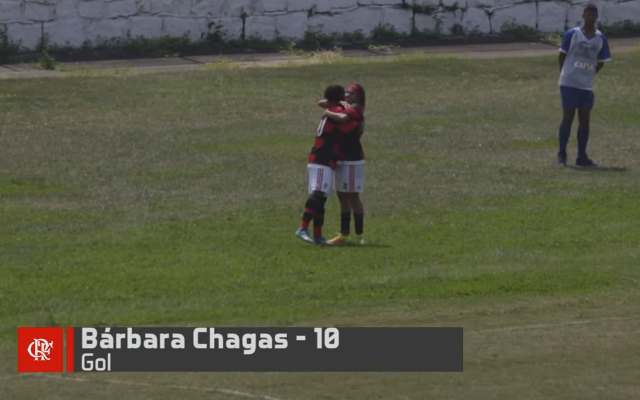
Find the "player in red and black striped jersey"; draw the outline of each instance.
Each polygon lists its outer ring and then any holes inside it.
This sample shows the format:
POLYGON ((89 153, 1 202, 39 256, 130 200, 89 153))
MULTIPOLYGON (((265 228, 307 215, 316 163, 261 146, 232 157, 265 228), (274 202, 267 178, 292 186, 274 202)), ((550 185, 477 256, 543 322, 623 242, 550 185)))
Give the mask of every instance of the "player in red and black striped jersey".
MULTIPOLYGON (((308 158, 308 163, 311 164, 327 166, 333 170, 336 168, 338 159, 341 153, 341 130, 338 123, 323 115, 317 131, 315 142, 308 158)), ((328 109, 337 113, 346 111, 340 103, 330 105, 328 109)))
MULTIPOLYGON (((308 158, 309 188, 309 197, 306 203, 300 228, 295 232, 296 236, 305 241, 318 244, 327 244, 326 240, 322 235, 322 229, 324 222, 325 205, 327 197, 333 190, 333 176, 340 153, 340 137, 339 124, 328 117, 323 115, 317 130, 315 142, 308 158), (312 219, 314 223, 313 239, 309 234, 308 228, 312 219)), ((345 88, 336 85, 328 87, 325 91, 325 97, 328 102, 329 109, 335 112, 344 112, 344 106, 340 103, 344 98, 345 88)))
POLYGON ((339 112, 329 110, 325 111, 325 115, 339 124, 342 135, 340 150, 340 155, 335 175, 335 184, 341 206, 341 227, 340 234, 328 243, 333 244, 346 242, 350 234, 350 228, 351 214, 353 213, 358 244, 364 244, 363 232, 364 212, 364 207, 359 195, 363 191, 364 183, 364 169, 365 157, 361 142, 361 138, 364 131, 364 112, 366 100, 364 88, 357 84, 350 84, 345 93, 346 110, 339 112))
POLYGON ((340 154, 338 165, 355 162, 364 162, 365 156, 361 142, 361 138, 364 132, 364 107, 359 103, 351 103, 343 112, 327 110, 337 114, 343 114, 348 117, 347 122, 340 123, 339 128, 341 132, 340 154))

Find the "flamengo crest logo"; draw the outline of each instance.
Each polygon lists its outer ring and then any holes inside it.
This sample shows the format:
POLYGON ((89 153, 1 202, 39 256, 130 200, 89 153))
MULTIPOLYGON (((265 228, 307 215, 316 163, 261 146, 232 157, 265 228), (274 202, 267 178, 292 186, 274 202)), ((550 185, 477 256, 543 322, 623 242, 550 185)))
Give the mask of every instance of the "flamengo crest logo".
POLYGON ((43 339, 34 339, 34 341, 29 345, 28 349, 28 353, 33 357, 34 357, 35 361, 39 361, 50 360, 49 356, 52 348, 53 348, 53 341, 49 342, 43 339))
POLYGON ((64 337, 63 328, 59 327, 18 327, 18 372, 33 373, 63 372, 64 352, 64 337))

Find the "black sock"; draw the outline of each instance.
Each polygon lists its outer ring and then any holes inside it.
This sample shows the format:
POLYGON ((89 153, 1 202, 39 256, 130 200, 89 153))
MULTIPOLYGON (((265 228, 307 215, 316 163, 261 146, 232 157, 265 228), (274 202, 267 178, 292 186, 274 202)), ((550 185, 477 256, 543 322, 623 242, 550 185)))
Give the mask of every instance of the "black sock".
POLYGON ((315 214, 314 208, 315 209, 316 208, 315 204, 316 202, 314 198, 313 197, 309 197, 306 202, 301 224, 301 229, 308 229, 309 225, 313 218, 315 214))
POLYGON ((586 159, 587 157, 586 149, 587 147, 589 136, 589 129, 579 128, 577 133, 578 145, 578 158, 586 159))
POLYGON ((325 205, 327 198, 323 196, 317 195, 313 197, 317 198, 314 205, 314 210, 315 214, 313 219, 314 223, 314 237, 318 237, 322 236, 322 227, 324 223, 325 205))
POLYGON ((317 238, 322 236, 322 229, 324 222, 324 215, 318 215, 314 216, 314 237, 317 238))
POLYGON ((354 213, 355 226, 355 230, 357 235, 362 235, 363 233, 363 226, 364 214, 358 214, 354 213))
POLYGON ((307 207, 304 212, 303 215, 301 224, 300 228, 305 230, 308 229, 310 223, 313 218, 314 214, 313 210, 307 207))
POLYGON ((567 146, 570 136, 572 123, 568 123, 562 122, 559 129, 559 154, 566 155, 567 146))
POLYGON ((348 235, 350 234, 350 230, 351 212, 342 212, 341 215, 341 228, 340 232, 344 235, 348 235))

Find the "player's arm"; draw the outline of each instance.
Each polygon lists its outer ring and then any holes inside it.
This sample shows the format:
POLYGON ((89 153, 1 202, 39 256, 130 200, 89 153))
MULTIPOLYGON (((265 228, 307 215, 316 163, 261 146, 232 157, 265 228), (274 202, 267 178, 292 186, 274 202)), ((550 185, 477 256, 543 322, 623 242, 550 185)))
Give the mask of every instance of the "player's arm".
POLYGON ((560 52, 558 57, 559 65, 559 69, 561 72, 566 58, 566 53, 564 53, 560 52))
MULTIPOLYGON (((328 101, 329 100, 324 99, 319 102, 319 106, 323 108, 327 108, 333 104, 328 101)), ((348 102, 344 101, 340 101, 339 104, 340 105, 344 108, 347 109, 352 108, 350 104, 348 102)))
MULTIPOLYGON (((335 105, 325 99, 323 99, 318 102, 318 104, 319 106, 326 109, 333 105, 335 105)), ((348 102, 342 101, 339 104, 343 106, 346 109, 351 107, 348 102)))
POLYGON ((568 52, 570 47, 572 37, 574 33, 574 30, 569 30, 564 34, 559 50, 559 54, 558 58, 560 71, 562 71, 563 66, 568 52))
POLYGON ((325 116, 332 120, 332 121, 342 123, 347 122, 350 120, 350 116, 348 114, 344 113, 338 113, 327 110, 324 112, 324 116, 325 116))
POLYGON ((604 67, 604 63, 609 61, 611 60, 611 56, 610 49, 609 47, 607 38, 603 35, 602 34, 603 44, 603 45, 598 55, 598 62, 596 68, 596 74, 604 67))

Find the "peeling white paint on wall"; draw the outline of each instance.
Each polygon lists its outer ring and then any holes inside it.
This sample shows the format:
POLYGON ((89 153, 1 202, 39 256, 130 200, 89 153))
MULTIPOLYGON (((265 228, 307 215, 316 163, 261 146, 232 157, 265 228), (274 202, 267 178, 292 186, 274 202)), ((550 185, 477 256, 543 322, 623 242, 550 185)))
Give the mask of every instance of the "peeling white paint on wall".
POLYGON ((301 40, 308 31, 325 34, 359 32, 367 36, 377 27, 386 25, 403 34, 426 31, 435 32, 445 35, 462 32, 477 34, 499 33, 504 24, 524 25, 544 33, 562 32, 581 23, 582 10, 587 2, 595 3, 600 9, 600 22, 608 25, 626 21, 640 24, 640 0, 571 0, 565 1, 523 0, 0 0, 0 31, 9 41, 20 44, 23 49, 35 49, 44 38, 48 45, 78 47, 87 42, 97 44, 105 40, 132 37, 188 36, 195 41, 217 31, 229 39, 256 37, 269 40, 279 37, 301 40))

